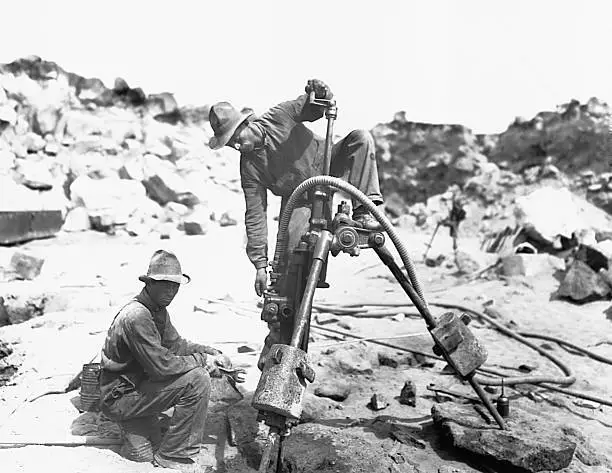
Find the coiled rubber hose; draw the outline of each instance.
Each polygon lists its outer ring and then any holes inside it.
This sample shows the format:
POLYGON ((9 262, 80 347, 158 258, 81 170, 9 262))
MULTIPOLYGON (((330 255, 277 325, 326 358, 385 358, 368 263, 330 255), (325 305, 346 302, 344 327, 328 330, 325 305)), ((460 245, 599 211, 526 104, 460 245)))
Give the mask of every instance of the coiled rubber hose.
POLYGON ((349 183, 333 176, 322 175, 310 178, 301 183, 293 192, 288 200, 285 208, 279 220, 279 224, 274 259, 274 264, 279 264, 287 251, 288 241, 288 229, 290 220, 294 209, 301 195, 312 188, 318 186, 329 186, 345 192, 360 202, 376 219, 382 226, 389 236, 398 252, 401 259, 407 271, 410 282, 423 302, 427 305, 412 261, 396 230, 388 219, 366 195, 358 189, 349 183))

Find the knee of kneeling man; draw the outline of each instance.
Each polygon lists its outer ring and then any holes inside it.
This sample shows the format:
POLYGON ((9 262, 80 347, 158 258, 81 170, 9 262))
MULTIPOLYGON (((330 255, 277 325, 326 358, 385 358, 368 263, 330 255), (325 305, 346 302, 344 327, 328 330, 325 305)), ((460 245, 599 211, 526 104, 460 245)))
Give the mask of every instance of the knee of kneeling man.
POLYGON ((192 386, 199 391, 204 391, 210 387, 210 376, 207 370, 202 367, 198 367, 188 372, 187 375, 190 379, 192 386))
POLYGON ((354 142, 371 145, 373 145, 374 141, 372 135, 368 130, 362 129, 357 129, 352 131, 349 135, 354 142))

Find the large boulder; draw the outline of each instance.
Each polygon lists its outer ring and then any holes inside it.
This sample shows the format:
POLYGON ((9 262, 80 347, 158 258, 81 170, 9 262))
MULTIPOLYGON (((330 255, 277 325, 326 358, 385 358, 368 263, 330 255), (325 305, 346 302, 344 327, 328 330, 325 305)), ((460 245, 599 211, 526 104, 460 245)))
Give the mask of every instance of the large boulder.
POLYGON ((95 180, 85 176, 80 176, 70 184, 70 196, 74 205, 86 208, 90 218, 102 219, 106 226, 118 224, 125 224, 136 210, 145 205, 146 199, 145 189, 140 182, 115 178, 110 178, 95 180))
POLYGON ((612 217, 580 197, 574 194, 567 188, 543 187, 517 199, 515 213, 519 224, 527 228, 547 242, 554 243, 560 236, 571 238, 573 233, 578 235, 586 231, 603 231, 612 229, 612 217))
POLYGON ((147 97, 146 106, 149 113, 153 115, 162 115, 171 113, 177 111, 179 107, 177 102, 173 94, 166 92, 158 94, 151 94, 147 97))
POLYGON ((156 156, 151 154, 147 154, 142 159, 142 167, 143 183, 147 191, 147 195, 152 199, 162 205, 172 202, 177 202, 192 207, 197 204, 199 200, 192 191, 187 182, 178 174, 176 166, 171 162, 163 160, 156 156))

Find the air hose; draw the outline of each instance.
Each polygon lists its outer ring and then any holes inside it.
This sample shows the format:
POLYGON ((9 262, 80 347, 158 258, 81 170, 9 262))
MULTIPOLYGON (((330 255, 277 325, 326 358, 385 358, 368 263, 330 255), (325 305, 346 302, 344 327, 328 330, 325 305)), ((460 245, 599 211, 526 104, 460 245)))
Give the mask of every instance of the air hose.
MULTIPOLYGON (((349 183, 333 176, 322 175, 310 178, 300 184, 292 193, 280 218, 274 260, 274 265, 279 265, 287 252, 289 223, 295 206, 303 193, 317 186, 329 186, 343 191, 361 203, 376 219, 382 226, 395 246, 407 272, 410 282, 418 295, 427 307, 421 286, 417 278, 415 268, 406 248, 389 220, 365 194, 349 183)), ((566 376, 521 376, 504 378, 504 385, 552 383, 563 385, 572 385, 575 381, 575 377, 570 367, 552 354, 490 317, 478 311, 452 303, 437 302, 433 304, 440 307, 454 308, 471 313, 494 326, 497 330, 531 348, 552 361, 566 376)), ((501 379, 485 376, 479 376, 475 379, 480 383, 487 385, 501 385, 501 379)), ((531 338, 537 338, 531 334, 527 334, 531 338)))
POLYGON ((288 241, 288 227, 294 209, 303 193, 317 186, 329 186, 340 190, 348 194, 362 204, 376 219, 382 226, 395 246, 407 271, 410 282, 423 302, 427 305, 412 261, 396 230, 388 219, 364 193, 349 183, 333 176, 322 175, 310 178, 301 183, 292 193, 279 220, 279 224, 274 259, 274 265, 279 265, 287 251, 288 241))

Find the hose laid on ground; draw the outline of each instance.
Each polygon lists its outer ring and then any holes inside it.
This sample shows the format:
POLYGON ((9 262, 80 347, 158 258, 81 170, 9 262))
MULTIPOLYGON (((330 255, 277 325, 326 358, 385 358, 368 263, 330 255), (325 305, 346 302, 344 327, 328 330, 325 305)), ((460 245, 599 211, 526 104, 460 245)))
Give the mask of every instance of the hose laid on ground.
POLYGON ((279 220, 276 248, 274 258, 275 263, 280 262, 286 253, 288 245, 288 228, 293 211, 302 194, 314 187, 319 186, 329 186, 341 190, 357 200, 374 216, 388 234, 391 240, 396 248, 403 263, 407 271, 410 282, 423 302, 427 305, 412 261, 396 230, 388 219, 366 195, 358 189, 349 183, 339 178, 324 175, 310 178, 301 183, 293 192, 288 200, 285 208, 279 220))
MULTIPOLYGON (((349 316, 369 318, 382 318, 397 314, 399 312, 403 313, 408 316, 414 315, 420 317, 420 313, 416 312, 408 312, 405 310, 399 310, 409 307, 414 307, 410 302, 384 303, 376 303, 360 304, 360 303, 337 305, 326 303, 313 304, 313 308, 320 312, 331 313, 340 316, 344 315, 349 316), (378 310, 365 310, 365 306, 375 307, 378 310), (395 308, 395 310, 386 311, 380 308, 395 308)), ((536 332, 518 331, 518 335, 527 338, 536 338, 553 342, 571 349, 581 354, 603 363, 612 365, 612 359, 604 356, 555 336, 541 334, 536 332)), ((429 305, 447 308, 454 308, 472 313, 478 317, 483 318, 481 313, 472 309, 452 303, 433 301, 429 305)))
MULTIPOLYGON (((565 377, 535 376, 506 377, 503 373, 492 373, 504 377, 504 385, 529 384, 539 384, 543 387, 554 388, 548 383, 566 385, 571 384, 576 380, 570 367, 547 351, 525 339, 528 338, 536 338, 551 341, 571 348, 602 363, 612 364, 612 359, 600 355, 557 337, 530 332, 516 332, 506 327, 493 318, 475 309, 451 302, 433 301, 430 305, 444 308, 460 310, 472 314, 490 324, 504 334, 528 346, 549 359, 559 367, 566 375, 565 377)), ((345 311, 345 315, 349 315, 359 311, 358 307, 364 307, 365 304, 352 304, 337 306, 326 304, 318 304, 318 310, 332 313, 336 310, 345 311)), ((599 402, 609 404, 610 402, 597 397, 575 391, 571 393, 566 389, 559 391, 599 402)), ((376 307, 405 307, 411 304, 410 302, 392 303, 377 303, 367 304, 376 307)), ((478 381, 486 385, 501 385, 501 380, 489 377, 477 377, 478 381)), ((560 390, 560 387, 553 390, 560 390)), ((489 308, 488 311, 495 310, 489 308)))
MULTIPOLYGON (((331 313, 340 316, 344 315, 349 316, 369 318, 382 318, 394 315, 400 312, 408 316, 420 316, 419 312, 408 312, 405 310, 400 310, 411 306, 407 302, 396 303, 332 305, 327 303, 313 305, 313 308, 320 312, 331 313), (363 310, 367 306, 375 307, 379 310, 363 310), (382 307, 395 308, 396 310, 383 311, 382 307)), ((583 355, 606 364, 612 365, 612 359, 604 356, 555 336, 541 334, 536 332, 518 331, 518 335, 527 338, 536 338, 553 342, 571 349, 583 355)), ((447 308, 456 308, 460 310, 471 312, 478 317, 482 316, 481 312, 451 303, 433 301, 429 305, 447 308)))
MULTIPOLYGON (((571 396, 596 402, 606 405, 612 406, 612 400, 607 399, 579 391, 575 390, 562 388, 546 383, 539 383, 538 386, 565 394, 571 396)), ((362 340, 371 343, 401 351, 418 354, 429 358, 441 361, 445 361, 443 358, 423 351, 389 343, 382 341, 382 336, 381 339, 362 340)), ((362 338, 349 332, 313 325, 311 328, 319 331, 331 333, 357 339, 362 338)), ((505 379, 509 379, 505 373, 489 368, 482 367, 477 369, 477 372, 492 374, 500 377, 504 379, 504 385, 506 385, 505 379)), ((531 383, 523 383, 526 384, 533 384, 531 383)))
MULTIPOLYGON (((427 303, 424 297, 414 266, 406 248, 392 224, 370 199, 362 192, 349 183, 338 178, 324 175, 310 178, 303 182, 293 191, 279 220, 279 224, 274 259, 274 263, 278 264, 287 252, 288 242, 288 228, 293 211, 299 199, 303 193, 316 186, 328 186, 341 190, 357 200, 374 216, 388 234, 398 252, 406 270, 410 282, 426 308, 427 303)), ((522 376, 503 378, 504 385, 550 383, 554 384, 569 385, 575 382, 575 377, 570 367, 550 353, 483 313, 460 305, 441 302, 436 302, 436 306, 447 308, 453 308, 470 313, 489 323, 506 335, 533 349, 557 365, 565 375, 564 377, 542 376, 522 376)), ((481 376, 476 379, 479 383, 487 385, 502 385, 501 379, 481 376)))

